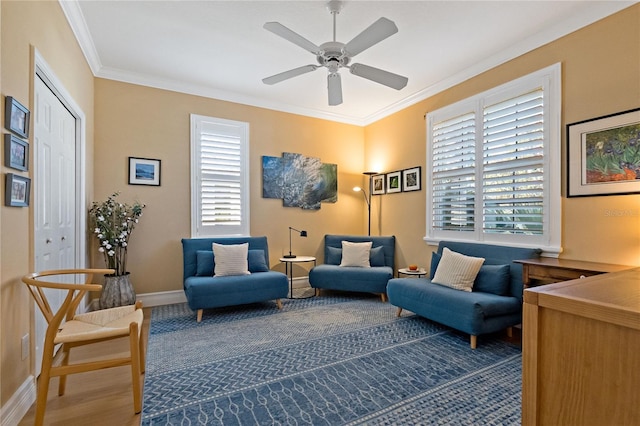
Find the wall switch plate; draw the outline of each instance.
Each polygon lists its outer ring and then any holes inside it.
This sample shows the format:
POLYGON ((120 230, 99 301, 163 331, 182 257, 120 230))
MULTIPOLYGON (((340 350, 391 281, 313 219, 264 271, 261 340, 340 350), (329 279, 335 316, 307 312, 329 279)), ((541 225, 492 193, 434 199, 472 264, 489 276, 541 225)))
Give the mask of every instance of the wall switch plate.
POLYGON ((25 334, 21 339, 21 359, 24 360, 29 356, 29 334, 25 334))

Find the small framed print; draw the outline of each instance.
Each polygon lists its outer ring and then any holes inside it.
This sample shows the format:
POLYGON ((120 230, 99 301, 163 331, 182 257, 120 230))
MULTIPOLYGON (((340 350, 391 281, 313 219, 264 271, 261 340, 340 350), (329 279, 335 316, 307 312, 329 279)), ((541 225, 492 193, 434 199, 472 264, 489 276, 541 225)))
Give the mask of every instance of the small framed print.
POLYGON ((386 173, 386 193, 397 193, 402 191, 401 182, 401 171, 394 171, 396 172, 386 173))
POLYGON ((5 166, 24 171, 28 171, 29 153, 29 143, 10 134, 5 134, 4 148, 5 166))
POLYGON ((11 173, 6 174, 5 197, 5 206, 24 207, 29 206, 31 180, 29 178, 11 173))
POLYGON ((10 131, 23 138, 28 138, 29 134, 30 113, 28 109, 21 104, 14 98, 10 96, 6 96, 5 101, 5 128, 10 131))
POLYGON ((157 159, 153 159, 129 157, 129 185, 141 185, 160 186, 161 160, 157 159))
POLYGON ((421 190, 421 167, 419 166, 413 168, 402 170, 402 192, 417 191, 421 190))
POLYGON ((385 177, 384 173, 379 175, 375 175, 371 177, 372 181, 372 189, 371 191, 372 195, 380 195, 385 194, 385 177))

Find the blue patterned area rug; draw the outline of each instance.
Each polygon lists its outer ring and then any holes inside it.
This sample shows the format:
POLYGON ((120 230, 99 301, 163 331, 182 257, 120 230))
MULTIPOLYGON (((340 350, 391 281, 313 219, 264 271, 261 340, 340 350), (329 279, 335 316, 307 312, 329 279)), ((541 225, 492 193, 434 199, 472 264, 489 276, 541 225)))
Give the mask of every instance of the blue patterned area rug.
POLYGON ((470 350, 468 336, 408 313, 397 319, 395 306, 365 295, 333 294, 304 300, 283 300, 283 309, 279 312, 273 302, 205 311, 202 323, 197 323, 195 314, 184 303, 152 308, 141 425, 486 425, 520 425, 521 403, 521 349, 497 337, 480 337, 477 350, 470 350))

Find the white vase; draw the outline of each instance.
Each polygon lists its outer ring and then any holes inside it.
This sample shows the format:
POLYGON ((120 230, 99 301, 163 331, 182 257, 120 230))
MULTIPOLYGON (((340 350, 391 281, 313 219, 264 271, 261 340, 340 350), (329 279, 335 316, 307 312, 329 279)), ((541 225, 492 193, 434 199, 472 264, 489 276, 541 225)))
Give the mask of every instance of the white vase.
POLYGON ((100 309, 104 309, 135 304, 136 300, 136 295, 131 282, 129 271, 123 275, 113 276, 115 275, 105 275, 103 288, 100 296, 99 303, 100 309))

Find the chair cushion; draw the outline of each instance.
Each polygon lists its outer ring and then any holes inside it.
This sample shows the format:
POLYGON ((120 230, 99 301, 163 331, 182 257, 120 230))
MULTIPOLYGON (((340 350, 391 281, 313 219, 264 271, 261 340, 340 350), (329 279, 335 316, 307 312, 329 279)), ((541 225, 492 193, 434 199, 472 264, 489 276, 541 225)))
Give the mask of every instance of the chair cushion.
POLYGON ((349 266, 352 267, 371 267, 369 260, 370 252, 372 246, 372 242, 361 242, 357 243, 346 241, 342 241, 342 258, 340 266, 345 267, 349 266))
POLYGON ((433 283, 439 284, 459 290, 470 292, 474 284, 474 281, 481 267, 484 262, 484 258, 467 256, 450 250, 445 247, 433 279, 433 283))
POLYGON ((321 264, 311 269, 309 273, 309 283, 314 288, 320 288, 337 290, 379 293, 386 292, 386 282, 393 277, 393 269, 389 267, 371 267, 367 268, 359 267, 345 267, 334 265, 321 264))
POLYGON ((143 309, 138 309, 133 305, 119 307, 94 311, 83 314, 79 314, 74 316, 73 320, 63 323, 60 330, 54 339, 54 343, 66 343, 82 341, 89 339, 94 339, 119 336, 125 336, 129 334, 129 325, 134 322, 138 324, 140 332, 144 318, 143 309))
POLYGON ((238 244, 222 244, 212 243, 213 253, 216 260, 214 267, 214 276, 220 276, 246 275, 250 274, 248 267, 248 243, 238 244))

